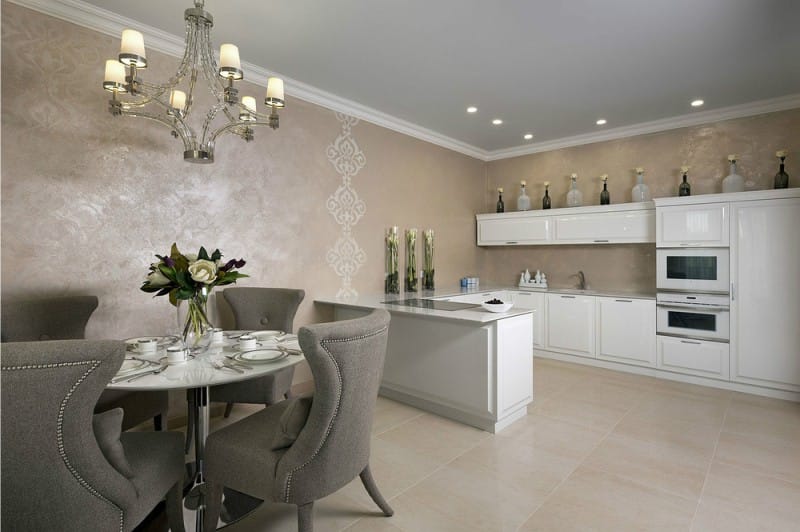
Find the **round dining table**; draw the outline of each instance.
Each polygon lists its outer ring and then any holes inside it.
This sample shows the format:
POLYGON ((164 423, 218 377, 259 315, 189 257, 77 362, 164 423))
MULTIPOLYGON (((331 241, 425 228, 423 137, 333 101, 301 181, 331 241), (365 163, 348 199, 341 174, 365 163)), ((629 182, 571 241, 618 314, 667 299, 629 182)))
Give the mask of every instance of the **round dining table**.
MULTIPOLYGON (((209 432, 210 413, 209 394, 211 386, 242 381, 270 374, 283 368, 297 364, 304 359, 295 335, 264 334, 261 338, 258 331, 225 331, 221 342, 214 343, 203 349, 194 349, 187 361, 174 364, 167 364, 166 347, 173 345, 180 345, 178 337, 151 337, 159 340, 157 353, 145 355, 136 350, 136 339, 127 340, 129 348, 121 369, 108 385, 107 389, 137 391, 187 390, 187 407, 190 419, 194 419, 193 437, 194 441, 194 463, 189 490, 184 503, 188 511, 195 511, 195 527, 198 532, 202 530, 204 507, 203 495, 205 442, 209 432), (238 336, 251 332, 258 337, 258 344, 254 350, 241 351, 238 346, 238 336), (266 352, 262 357, 258 351, 274 351, 274 356, 266 352), (286 356, 277 356, 278 351, 286 356)), ((227 489, 225 495, 228 511, 227 524, 233 523, 257 507, 262 501, 227 489)))

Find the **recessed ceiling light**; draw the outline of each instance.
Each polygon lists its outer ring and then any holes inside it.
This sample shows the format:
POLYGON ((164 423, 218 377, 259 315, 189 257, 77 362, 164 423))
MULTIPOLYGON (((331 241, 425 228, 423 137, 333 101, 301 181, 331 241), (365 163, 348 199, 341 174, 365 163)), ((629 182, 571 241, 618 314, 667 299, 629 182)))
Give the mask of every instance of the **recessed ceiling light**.
POLYGON ((492 122, 492 124, 496 125, 500 125, 504 122, 500 119, 494 119, 492 122))
POLYGON ((699 107, 703 105, 704 105, 704 100, 700 99, 696 99, 691 102, 691 106, 694 107, 699 107))
POLYGON ((524 135, 524 139, 527 140, 529 140, 533 138, 533 134, 529 133, 528 133, 524 135))
POLYGON ((598 119, 596 122, 597 125, 605 125, 607 123, 606 119, 598 119))
POLYGON ((471 106, 466 109, 466 111, 469 113, 476 113, 478 109, 474 106, 471 106))

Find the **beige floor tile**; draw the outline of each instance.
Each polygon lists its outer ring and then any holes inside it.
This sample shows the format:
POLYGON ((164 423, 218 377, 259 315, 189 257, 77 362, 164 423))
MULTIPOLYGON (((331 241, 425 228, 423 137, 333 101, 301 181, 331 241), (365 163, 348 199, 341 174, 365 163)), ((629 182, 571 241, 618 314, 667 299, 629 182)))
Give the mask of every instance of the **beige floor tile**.
POLYGON ((537 414, 530 414, 495 436, 496 441, 511 440, 527 446, 548 451, 557 455, 576 460, 581 460, 587 456, 607 434, 607 430, 587 427, 537 414))
POLYGON ((712 466, 692 527, 693 531, 745 532, 758 531, 772 532, 793 531, 800 529, 800 485, 760 475, 732 466, 716 463, 712 466))
POLYGON ((654 442, 650 442, 612 434, 601 442, 588 458, 582 462, 582 466, 609 472, 650 487, 659 489, 695 501, 699 498, 707 470, 711 460, 711 455, 683 445, 654 442))
POLYGON ((487 432, 430 414, 424 414, 383 433, 376 435, 378 439, 396 444, 398 446, 434 459, 438 464, 444 464, 491 435, 487 432))
POLYGON ((596 378, 585 379, 580 385, 572 388, 565 394, 572 399, 584 401, 597 405, 605 406, 619 409, 628 410, 637 404, 640 400, 643 392, 629 385, 623 381, 616 381, 612 379, 598 377, 596 378))
POLYGON ((791 443, 800 443, 800 404, 767 398, 749 398, 733 397, 729 406, 723 427, 724 431, 734 433, 756 435, 769 434, 770 437, 783 439, 791 443))
POLYGON ((567 479, 521 527, 519 531, 597 531, 668 530, 687 531, 696 506, 695 502, 610 474, 586 468, 580 468, 567 479))
POLYGON ((528 411, 534 415, 540 415, 599 430, 610 431, 623 417, 627 412, 629 408, 608 406, 574 398, 568 392, 546 400, 528 411))
POLYGON ((347 532, 414 532, 412 531, 407 531, 394 524, 391 519, 379 516, 368 518, 363 518, 343 530, 347 532))
POLYGON ((703 423, 692 423, 668 417, 663 417, 653 420, 628 414, 615 428, 612 434, 632 438, 646 442, 661 444, 671 446, 687 447, 696 451, 709 459, 712 457, 719 435, 719 428, 713 425, 709 426, 703 423))
POLYGON ((631 410, 631 416, 658 422, 665 420, 674 420, 692 423, 700 423, 717 429, 721 427, 729 401, 727 397, 702 396, 695 394, 674 393, 658 390, 643 395, 640 403, 631 410))
POLYGON ((420 500, 405 493, 389 501, 395 512, 391 519, 377 516, 366 517, 362 519, 362 530, 372 531, 371 525, 376 522, 378 526, 386 526, 387 522, 401 530, 411 532, 487 532, 469 520, 469 517, 460 515, 452 516, 444 509, 436 505, 434 501, 420 500))
POLYGON ((378 396, 376 404, 373 419, 373 423, 372 434, 375 435, 395 427, 405 422, 425 414, 423 411, 396 401, 378 396))
POLYGON ((800 442, 788 442, 784 439, 774 438, 768 434, 738 434, 722 432, 715 456, 715 461, 732 465, 757 473, 771 476, 800 484, 800 442))

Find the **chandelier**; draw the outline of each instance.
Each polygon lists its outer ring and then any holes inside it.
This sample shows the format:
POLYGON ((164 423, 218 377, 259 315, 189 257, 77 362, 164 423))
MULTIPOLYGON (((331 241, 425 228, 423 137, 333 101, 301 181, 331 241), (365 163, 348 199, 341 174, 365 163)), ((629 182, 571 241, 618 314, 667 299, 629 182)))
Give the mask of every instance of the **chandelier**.
POLYGON ((255 97, 243 96, 240 101, 234 82, 244 78, 237 46, 223 43, 220 48, 220 59, 218 67, 212 50, 210 34, 213 23, 212 15, 204 10, 204 0, 194 0, 194 7, 185 10, 184 17, 186 22, 185 51, 176 74, 164 84, 154 84, 139 78, 140 71, 147 67, 143 35, 137 31, 128 28, 122 32, 120 53, 117 59, 106 60, 103 88, 111 93, 110 108, 111 115, 147 118, 163 124, 171 129, 173 137, 180 138, 184 145, 184 160, 195 163, 213 163, 215 143, 219 135, 232 132, 248 142, 254 139, 253 126, 269 126, 276 130, 279 125, 278 109, 284 107, 284 89, 282 79, 269 77, 264 103, 269 110, 269 115, 257 112, 255 97), (194 90, 200 74, 204 77, 215 102, 205 113, 199 137, 187 120, 193 109, 194 90), (182 83, 186 90, 178 90, 182 83))

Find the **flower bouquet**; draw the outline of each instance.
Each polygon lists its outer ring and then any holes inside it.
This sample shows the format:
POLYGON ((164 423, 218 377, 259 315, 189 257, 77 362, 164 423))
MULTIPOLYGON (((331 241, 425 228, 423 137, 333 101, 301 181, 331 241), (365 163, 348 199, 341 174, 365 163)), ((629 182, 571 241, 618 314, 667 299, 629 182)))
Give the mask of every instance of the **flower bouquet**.
POLYGON ((387 231, 385 238, 386 251, 385 293, 399 293, 398 257, 398 228, 394 226, 387 231))
POLYGON ((433 262, 434 252, 434 233, 433 229, 428 229, 423 232, 424 242, 423 282, 425 290, 434 290, 434 266, 433 262))
POLYGON ((416 249, 417 230, 413 228, 411 229, 407 229, 405 233, 406 243, 406 251, 405 262, 406 266, 405 285, 405 291, 413 292, 417 291, 417 272, 416 249))
POLYGON ((152 264, 140 290, 160 296, 168 295, 170 303, 179 309, 179 326, 183 326, 182 337, 188 348, 196 348, 207 331, 211 328, 206 309, 208 296, 214 286, 221 286, 235 283, 239 279, 248 276, 235 270, 242 267, 247 263, 242 259, 231 259, 225 263, 221 263, 222 255, 218 248, 210 255, 203 246, 197 254, 182 254, 174 242, 168 256, 154 255, 160 260, 152 264), (185 319, 181 318, 181 301, 186 301, 187 311, 185 319))

